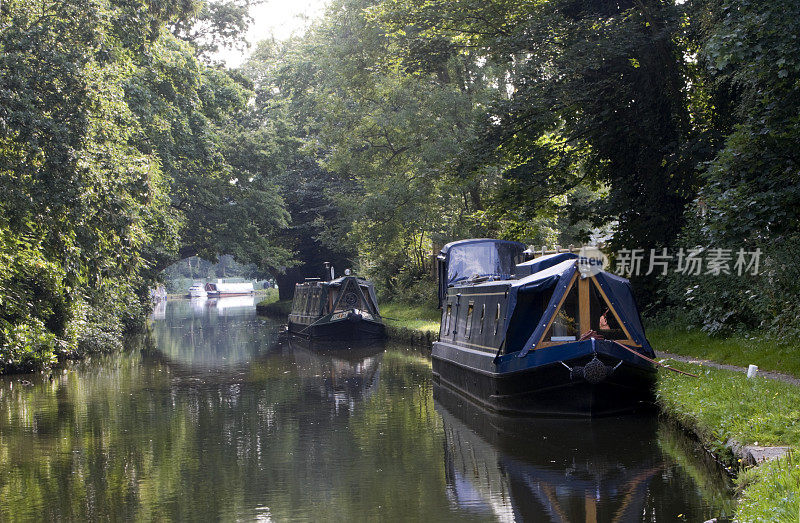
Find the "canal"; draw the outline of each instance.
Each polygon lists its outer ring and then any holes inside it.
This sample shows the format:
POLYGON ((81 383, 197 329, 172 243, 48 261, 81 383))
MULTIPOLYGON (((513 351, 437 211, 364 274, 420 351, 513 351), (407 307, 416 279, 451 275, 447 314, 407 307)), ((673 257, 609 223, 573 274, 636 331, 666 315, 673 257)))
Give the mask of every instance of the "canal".
POLYGON ((251 297, 216 300, 168 302, 155 310, 150 336, 130 341, 124 354, 96 356, 50 373, 0 377, 0 520, 84 520, 88 519, 183 520, 330 520, 621 521, 701 521, 733 513, 734 504, 726 477, 686 435, 654 417, 623 417, 590 421, 507 418, 484 412, 432 383, 430 361, 420 349, 392 344, 354 349, 309 346, 286 341, 279 323, 256 315, 251 297))

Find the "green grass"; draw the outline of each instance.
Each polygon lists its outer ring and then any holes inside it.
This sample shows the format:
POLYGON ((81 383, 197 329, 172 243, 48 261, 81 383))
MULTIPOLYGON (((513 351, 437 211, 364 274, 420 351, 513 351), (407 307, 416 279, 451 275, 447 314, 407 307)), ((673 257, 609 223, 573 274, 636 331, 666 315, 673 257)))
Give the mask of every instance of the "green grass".
POLYGON ((264 306, 271 303, 279 301, 279 294, 278 289, 270 288, 259 292, 258 296, 263 298, 257 303, 264 306))
MULTIPOLYGON (((700 375, 699 379, 659 370, 658 401, 663 411, 697 434, 703 443, 718 455, 733 457, 724 445, 732 439, 742 444, 774 446, 788 445, 796 451, 800 450, 800 387, 759 377, 748 379, 741 373, 684 363, 668 361, 670 365, 700 375)), ((737 482, 742 490, 741 502, 737 509, 737 521, 797 521, 800 504, 800 468, 794 455, 740 473, 737 482)))
POLYGON ((737 509, 737 520, 743 522, 796 522, 800 520, 800 505, 798 493, 800 489, 800 460, 794 450, 788 456, 745 471, 739 477, 738 482, 743 490, 737 509))
POLYGON ((279 300, 279 294, 277 289, 268 289, 266 294, 262 300, 257 304, 256 308, 258 313, 273 316, 288 316, 291 309, 292 299, 283 300, 279 300))
POLYGON ((750 364, 758 365, 760 369, 784 372, 800 377, 800 341, 778 343, 775 339, 765 335, 754 333, 724 338, 712 337, 699 330, 689 330, 675 325, 650 327, 647 330, 647 337, 653 347, 657 350, 746 367, 750 364))
POLYGON ((398 302, 385 302, 380 304, 380 310, 386 324, 391 326, 424 332, 438 333, 441 316, 441 312, 437 309, 418 305, 414 305, 398 302))

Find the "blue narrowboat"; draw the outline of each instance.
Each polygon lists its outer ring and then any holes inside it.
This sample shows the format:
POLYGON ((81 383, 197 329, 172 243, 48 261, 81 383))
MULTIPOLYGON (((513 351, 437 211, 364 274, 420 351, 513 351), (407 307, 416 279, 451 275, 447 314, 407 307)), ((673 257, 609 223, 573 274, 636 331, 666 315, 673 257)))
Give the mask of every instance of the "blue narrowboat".
POLYGON ((516 242, 491 239, 470 239, 445 244, 438 257, 439 301, 442 312, 439 340, 433 344, 432 355, 434 378, 484 406, 501 412, 564 416, 592 416, 612 414, 651 404, 656 371, 653 351, 646 337, 628 280, 602 270, 597 264, 574 253, 558 253, 526 261, 526 245, 516 242))

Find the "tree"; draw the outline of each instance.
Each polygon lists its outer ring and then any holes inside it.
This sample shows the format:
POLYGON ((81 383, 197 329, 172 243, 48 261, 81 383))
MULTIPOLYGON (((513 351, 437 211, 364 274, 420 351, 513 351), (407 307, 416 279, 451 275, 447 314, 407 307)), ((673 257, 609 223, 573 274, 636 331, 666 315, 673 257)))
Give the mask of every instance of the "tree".
MULTIPOLYGON (((133 1, 120 8, 106 0, 77 0, 70 2, 4 2, 0 15, 0 166, 0 230, 2 234, 2 309, 0 313, 2 352, 0 367, 23 367, 76 349, 79 345, 109 339, 116 343, 124 322, 140 314, 147 266, 144 250, 149 243, 167 238, 162 232, 170 227, 171 217, 165 211, 165 189, 157 161, 129 143, 139 125, 125 103, 122 86, 134 68, 127 51, 130 45, 146 45, 149 26, 163 21, 158 13, 148 12, 146 3, 136 4, 144 10, 136 20, 128 18, 133 1), (120 38, 122 24, 128 24, 127 39, 120 38)), ((179 9, 179 4, 161 3, 165 10, 179 9)))

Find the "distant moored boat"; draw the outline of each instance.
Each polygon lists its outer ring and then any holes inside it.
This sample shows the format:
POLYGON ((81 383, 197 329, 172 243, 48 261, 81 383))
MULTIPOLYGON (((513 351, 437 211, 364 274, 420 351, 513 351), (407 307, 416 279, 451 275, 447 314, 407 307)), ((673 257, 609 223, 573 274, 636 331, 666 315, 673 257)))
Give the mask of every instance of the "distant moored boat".
POLYGON ((351 275, 325 281, 316 278, 308 278, 305 282, 296 285, 291 312, 288 319, 289 333, 311 338, 350 339, 373 339, 385 337, 385 327, 379 312, 376 294, 372 282, 351 275))
POLYGON ((217 280, 217 282, 210 282, 205 285, 205 289, 209 297, 242 296, 253 295, 255 291, 252 282, 242 282, 234 283, 224 282, 221 280, 217 280))
POLYGON ((207 293, 203 284, 201 283, 196 283, 189 287, 188 291, 189 297, 194 298, 203 298, 207 297, 207 293))

